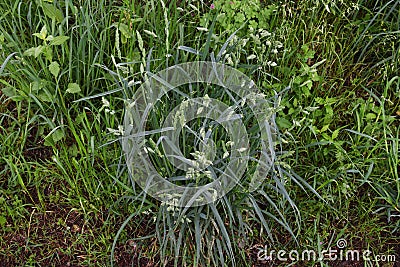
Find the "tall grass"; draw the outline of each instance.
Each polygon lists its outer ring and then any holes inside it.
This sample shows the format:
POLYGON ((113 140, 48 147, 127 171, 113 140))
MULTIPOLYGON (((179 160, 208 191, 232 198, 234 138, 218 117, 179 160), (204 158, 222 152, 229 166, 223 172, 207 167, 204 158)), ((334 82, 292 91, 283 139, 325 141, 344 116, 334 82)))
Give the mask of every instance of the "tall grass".
MULTIPOLYGON (((19 1, 3 0, 0 4, 0 123, 0 182, 4 208, 0 208, 0 222, 5 234, 20 228, 29 229, 35 214, 28 208, 32 206, 45 213, 55 203, 82 215, 92 241, 84 242, 86 258, 75 259, 72 264, 122 265, 121 244, 132 243, 135 249, 128 257, 133 259, 132 266, 139 266, 146 259, 158 266, 251 266, 257 262, 254 258, 254 250, 261 246, 293 248, 319 248, 341 237, 351 240, 368 233, 372 227, 380 234, 386 231, 377 219, 384 215, 393 234, 399 229, 400 195, 399 164, 399 117, 400 1, 358 1, 354 2, 330 1, 296 1, 278 4, 262 0, 261 8, 272 10, 267 24, 251 32, 247 24, 240 29, 225 29, 218 19, 218 11, 203 1, 73 1, 69 0, 41 1, 19 1), (194 60, 207 60, 228 63, 253 78, 276 110, 277 138, 276 150, 278 158, 265 180, 257 191, 250 192, 239 185, 217 202, 201 207, 179 208, 160 203, 149 196, 135 184, 129 175, 119 143, 118 127, 123 124, 124 105, 149 75, 173 65, 194 60), (46 151, 49 156, 31 157, 32 151, 46 151), (361 223, 357 215, 371 219, 361 223), (357 205, 355 214, 347 211, 357 205), (15 201, 8 196, 18 196, 15 201)), ((185 98, 171 92, 152 113, 147 127, 157 129, 170 111, 185 98)), ((232 105, 231 97, 221 88, 196 86, 181 89, 187 93, 192 90, 194 96, 202 96, 205 92, 232 105)), ((255 156, 260 146, 257 140, 258 128, 253 119, 245 121, 249 131, 251 148, 255 156)), ((183 152, 187 156, 196 149, 190 131, 183 131, 183 152)), ((172 166, 163 158, 153 156, 153 162, 164 175, 173 173, 172 166)), ((20 251, 7 247, 19 265, 30 264, 20 251)), ((221 129, 215 136, 217 144, 225 145, 228 135, 221 129)), ((32 256, 32 264, 44 262, 44 256, 32 256)), ((198 120, 189 125, 194 132, 200 128, 198 120)), ((162 134, 150 136, 156 144, 162 134)), ((374 240, 363 243, 376 249, 374 240)), ((249 182, 246 175, 242 184, 249 182)), ((249 112, 245 105, 241 111, 249 112)))

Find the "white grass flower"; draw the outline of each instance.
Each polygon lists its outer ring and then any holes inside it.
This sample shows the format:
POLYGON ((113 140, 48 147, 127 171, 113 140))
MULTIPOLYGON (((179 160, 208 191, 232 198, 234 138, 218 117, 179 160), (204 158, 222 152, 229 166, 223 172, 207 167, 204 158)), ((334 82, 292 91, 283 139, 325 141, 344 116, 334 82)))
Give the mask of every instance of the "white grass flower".
POLYGON ((189 167, 186 172, 185 177, 188 179, 194 179, 195 177, 195 172, 194 168, 189 167))
POLYGON ((210 103, 211 103, 211 99, 208 95, 207 93, 203 98, 204 102, 205 103, 203 103, 205 107, 209 107, 210 103))
POLYGON ((197 11, 199 11, 199 10, 195 5, 191 4, 188 5, 193 9, 197 11))
POLYGON ((199 107, 199 109, 198 109, 196 114, 198 115, 202 113, 204 109, 203 107, 199 107))
POLYGON ((228 141, 227 143, 226 141, 226 146, 233 146, 234 144, 234 142, 232 141, 228 141))
POLYGON ((209 30, 207 28, 203 27, 197 27, 196 29, 200 31, 208 32, 207 31, 209 30))
POLYGON ((246 46, 247 42, 248 44, 249 38, 245 38, 247 39, 242 39, 241 42, 241 44, 243 47, 246 46))
POLYGON ((271 36, 272 34, 266 30, 260 29, 260 36, 262 37, 271 36))
POLYGON ((306 107, 305 109, 311 112, 319 109, 319 107, 306 107))
POLYGON ((128 82, 128 87, 129 87, 140 84, 142 83, 139 81, 132 80, 128 82))
POLYGON ((248 55, 247 60, 251 60, 256 58, 256 55, 253 54, 249 56, 248 55))
POLYGON ((102 97, 101 101, 102 100, 103 107, 109 107, 110 105, 109 101, 103 97, 102 97))
POLYGON ((278 47, 278 49, 283 47, 283 44, 279 41, 275 41, 275 45, 277 49, 278 47))
POLYGON ((193 153, 190 154, 195 158, 196 161, 194 163, 195 167, 206 166, 214 165, 213 164, 213 162, 208 159, 207 158, 205 153, 200 151, 196 151, 193 153))
POLYGON ((107 130, 111 133, 112 133, 117 136, 120 136, 124 134, 123 126, 122 125, 118 125, 118 129, 107 128, 107 130))
POLYGON ((152 36, 156 38, 158 37, 154 32, 146 30, 144 30, 145 33, 152 36))
POLYGON ((234 64, 232 59, 230 55, 227 57, 227 64, 229 65, 233 65, 234 64))
POLYGON ((168 206, 167 209, 168 212, 173 211, 174 211, 174 206, 168 206))
POLYGON ((223 159, 227 158, 229 155, 230 154, 229 151, 226 151, 223 155, 223 159))
POLYGON ((115 115, 115 110, 111 110, 107 108, 105 109, 105 113, 109 113, 111 115, 115 115))
POLYGON ((206 133, 204 128, 203 126, 200 130, 200 137, 204 140, 206 136, 206 133))

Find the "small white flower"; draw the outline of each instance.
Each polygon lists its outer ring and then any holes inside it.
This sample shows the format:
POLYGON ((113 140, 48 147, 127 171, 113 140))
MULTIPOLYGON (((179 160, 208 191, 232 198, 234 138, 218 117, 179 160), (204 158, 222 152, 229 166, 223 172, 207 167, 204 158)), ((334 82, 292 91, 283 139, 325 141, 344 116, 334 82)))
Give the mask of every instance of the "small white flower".
POLYGON ((266 45, 269 46, 271 46, 272 43, 270 41, 266 41, 266 45))
POLYGON ((117 136, 123 135, 124 133, 123 127, 124 126, 120 125, 119 124, 118 129, 107 128, 107 130, 111 133, 112 133, 117 136))
POLYGON ((132 80, 128 82, 128 87, 129 87, 142 83, 139 81, 132 80))
POLYGON ((311 112, 319 109, 319 107, 306 107, 305 109, 311 112))
POLYGON ((118 125, 118 130, 120 133, 124 133, 123 126, 122 125, 118 125))
POLYGON ((251 60, 256 58, 256 55, 253 54, 249 56, 246 58, 249 60, 251 60))
MULTIPOLYGON (((205 140, 206 133, 204 128, 203 126, 200 130, 200 137, 203 139, 201 140, 205 140)), ((199 113, 200 112, 196 113, 199 114, 199 113)))
POLYGON ((103 107, 109 107, 110 105, 109 101, 103 97, 102 98, 103 107))
POLYGON ((293 120, 293 125, 296 127, 300 127, 301 125, 299 121, 295 120, 293 120))
POLYGON ((260 33, 261 37, 270 36, 271 36, 271 33, 266 30, 261 30, 260 28, 261 32, 260 33))
POLYGON ((203 98, 204 102, 204 106, 207 107, 210 105, 211 101, 210 97, 209 97, 207 93, 203 98))
POLYGON ((227 158, 229 155, 230 154, 229 151, 226 151, 223 155, 223 159, 227 158))
POLYGON ((147 148, 147 154, 149 152, 153 154, 155 154, 155 152, 152 148, 148 147, 147 148))
POLYGON ((278 50, 276 49, 272 49, 272 53, 277 54, 278 52, 278 50))
POLYGON ((283 44, 281 42, 277 41, 276 40, 275 45, 278 49, 283 47, 283 44))
POLYGON ((247 39, 242 39, 241 42, 241 44, 243 47, 246 46, 246 45, 249 40, 249 38, 245 38, 247 39))
POLYGON ((201 27, 197 27, 196 29, 200 31, 208 32, 207 31, 209 30, 207 28, 201 27))
POLYGON ((174 211, 174 206, 168 206, 167 209, 168 213, 170 211, 174 211))
POLYGON ((154 32, 146 30, 144 30, 144 32, 156 38, 158 37, 154 32))
POLYGON ((234 145, 234 142, 230 141, 229 140, 226 144, 226 146, 230 146, 234 145))
POLYGON ((228 56, 227 59, 227 64, 229 65, 233 65, 234 64, 232 59, 231 56, 228 56))
POLYGON ((203 112, 204 108, 202 107, 200 107, 197 111, 197 115, 201 114, 203 112))
POLYGON ((197 7, 192 4, 189 4, 189 6, 193 9, 197 11, 199 11, 197 7))

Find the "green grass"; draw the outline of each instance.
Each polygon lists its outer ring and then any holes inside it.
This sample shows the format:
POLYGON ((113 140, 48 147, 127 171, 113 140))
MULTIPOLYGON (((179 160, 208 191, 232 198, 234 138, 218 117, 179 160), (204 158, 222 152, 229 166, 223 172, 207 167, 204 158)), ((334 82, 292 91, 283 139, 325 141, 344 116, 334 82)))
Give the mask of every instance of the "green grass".
MULTIPOLYGON (((257 252, 267 244, 269 250, 319 250, 335 248, 337 240, 345 238, 348 249, 371 250, 374 255, 397 255, 397 262, 347 262, 353 266, 396 266, 400 261, 400 180, 399 176, 400 104, 400 1, 295 1, 280 3, 269 1, 215 1, 213 10, 208 1, 86 1, 58 0, 17 1, 4 0, 0 4, 0 261, 6 266, 111 266, 287 266, 289 262, 277 261, 264 262, 257 260, 257 252), (196 208, 171 208, 146 195, 132 180, 129 175, 118 137, 112 130, 123 124, 124 106, 145 79, 147 70, 154 74, 169 66, 194 60, 215 60, 234 66, 253 79, 277 111, 276 123, 279 128, 276 162, 273 169, 258 191, 249 192, 238 186, 216 203, 196 208), (238 10, 246 13, 240 17, 238 10)), ((152 111, 149 127, 158 129, 168 113, 184 98, 172 92, 152 111)), ((231 104, 229 96, 220 88, 206 88, 193 86, 192 96, 210 95, 231 104)), ((163 157, 151 156, 160 173, 172 174, 174 169, 163 157)), ((186 156, 194 151, 193 136, 186 130, 181 141, 186 156)), ((294 266, 338 266, 341 262, 317 261, 292 262, 294 266)), ((257 151, 257 128, 251 118, 245 122, 250 128, 251 150, 257 151)), ((222 129, 214 136, 218 145, 225 145, 229 137, 222 129)), ((200 125, 194 121, 190 126, 197 131, 200 125)), ((156 134, 150 137, 156 142, 161 135, 156 134)), ((247 184, 249 176, 245 176, 243 183, 247 184)), ((249 113, 245 106, 241 111, 249 113)))

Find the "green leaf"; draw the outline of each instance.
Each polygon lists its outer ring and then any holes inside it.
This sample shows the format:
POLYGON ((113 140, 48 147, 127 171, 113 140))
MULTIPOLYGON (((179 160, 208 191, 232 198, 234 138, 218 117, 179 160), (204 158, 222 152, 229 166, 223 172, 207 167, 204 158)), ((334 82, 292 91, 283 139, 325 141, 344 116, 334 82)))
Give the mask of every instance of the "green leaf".
POLYGON ((323 133, 321 134, 324 139, 324 140, 328 141, 332 141, 331 137, 326 133, 323 133))
POLYGON ((128 39, 131 38, 132 34, 131 30, 130 30, 129 26, 123 23, 119 23, 118 26, 119 31, 121 32, 123 36, 124 36, 128 39))
POLYGON ((366 119, 371 120, 375 119, 376 118, 376 114, 372 113, 367 113, 366 115, 366 119))
POLYGON ((55 143, 63 139, 65 135, 62 129, 57 129, 57 130, 53 132, 52 136, 53 140, 55 143))
POLYGON ((56 78, 58 75, 60 71, 60 67, 58 62, 53 62, 49 65, 48 69, 49 67, 49 70, 54 77, 56 78))
POLYGON ((303 59, 306 60, 312 58, 314 58, 315 52, 315 51, 309 49, 309 46, 307 44, 303 44, 305 45, 302 45, 301 49, 302 49, 304 54, 303 59))
POLYGON ((67 41, 70 38, 67 36, 56 36, 58 37, 54 37, 50 42, 50 45, 60 45, 67 41))
POLYGON ((42 7, 43 9, 44 14, 53 20, 55 20, 59 23, 61 23, 63 21, 64 17, 62 11, 57 8, 57 7, 52 4, 43 3, 42 7))
POLYGON ((72 144, 72 146, 69 146, 68 149, 68 154, 73 157, 74 157, 78 156, 79 152, 78 148, 77 148, 76 144, 72 144))
POLYGON ((37 98, 41 101, 46 102, 54 102, 54 97, 47 92, 47 91, 42 90, 36 94, 37 98))
POLYGON ((37 37, 42 40, 46 40, 47 33, 47 29, 46 25, 44 25, 41 30, 40 33, 34 33, 33 35, 37 37))
POLYGON ((277 125, 281 128, 290 128, 292 125, 292 123, 285 118, 281 117, 277 117, 276 120, 277 125))
POLYGON ((6 95, 8 97, 12 98, 16 96, 17 96, 17 92, 15 88, 13 87, 4 87, 6 88, 2 88, 1 90, 5 96, 6 95))
POLYGON ((326 112, 329 116, 333 116, 334 112, 333 113, 333 108, 329 105, 325 105, 325 108, 326 112))
POLYGON ((324 131, 328 130, 330 125, 328 124, 327 124, 323 126, 321 130, 321 132, 326 132, 324 131))
POLYGON ((26 50, 23 54, 25 56, 33 56, 37 57, 42 51, 43 50, 43 46, 39 46, 37 47, 33 47, 26 50))
POLYGON ((48 135, 45 138, 44 146, 49 146, 53 145, 64 138, 65 136, 64 132, 61 128, 57 128, 59 129, 54 130, 48 135))
POLYGON ((50 62, 52 62, 53 54, 53 52, 52 47, 48 46, 47 46, 43 49, 43 53, 47 61, 48 60, 50 62))
POLYGON ((3 228, 7 221, 5 217, 4 216, 0 216, 0 226, 3 228))
POLYGON ((44 47, 43 46, 40 46, 36 47, 36 48, 34 52, 34 57, 37 58, 43 51, 44 47))
POLYGON ((74 94, 80 92, 81 90, 80 86, 76 83, 69 83, 68 85, 68 89, 66 90, 69 94, 70 93, 74 94))
POLYGON ((33 93, 35 93, 42 89, 46 87, 47 84, 48 86, 48 81, 40 79, 35 81, 34 81, 30 83, 30 87, 33 93))
POLYGON ((332 140, 336 139, 337 138, 339 133, 339 129, 336 129, 332 134, 332 140))

